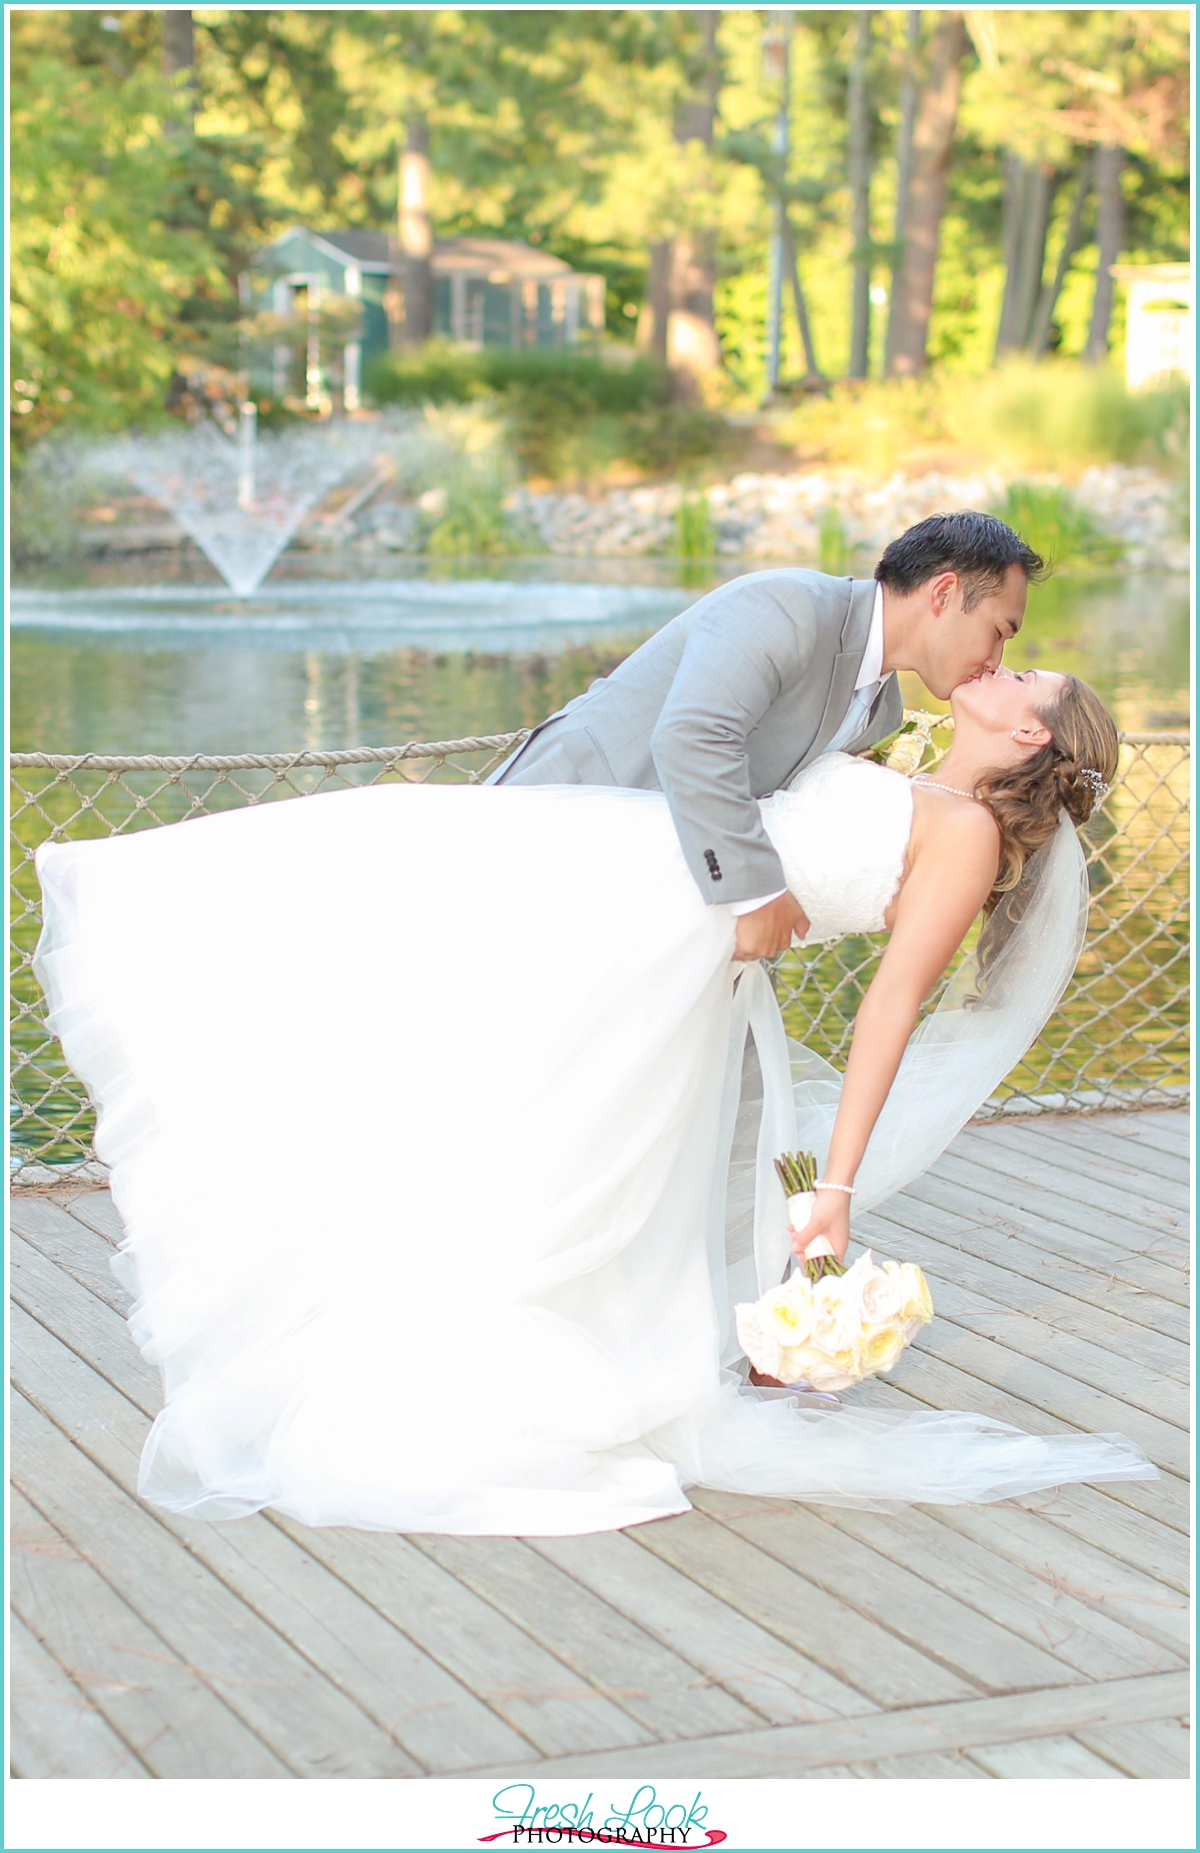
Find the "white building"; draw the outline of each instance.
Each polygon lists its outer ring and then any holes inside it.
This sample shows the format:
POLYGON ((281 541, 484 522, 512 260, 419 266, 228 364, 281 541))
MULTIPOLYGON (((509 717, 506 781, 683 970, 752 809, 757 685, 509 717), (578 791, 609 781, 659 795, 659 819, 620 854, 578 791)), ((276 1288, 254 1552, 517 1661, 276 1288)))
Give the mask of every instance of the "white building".
POLYGON ((1191 264, 1115 265, 1110 273, 1125 286, 1127 302, 1126 339, 1126 378, 1130 389, 1165 385, 1171 377, 1191 379, 1194 346, 1193 319, 1194 298, 1191 264))

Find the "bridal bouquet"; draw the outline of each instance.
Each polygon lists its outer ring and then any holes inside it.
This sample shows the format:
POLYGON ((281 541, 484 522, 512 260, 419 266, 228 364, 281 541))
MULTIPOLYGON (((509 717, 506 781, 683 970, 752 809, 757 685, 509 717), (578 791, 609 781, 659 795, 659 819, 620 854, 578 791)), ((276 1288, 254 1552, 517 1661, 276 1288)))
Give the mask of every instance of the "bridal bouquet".
MULTIPOLYGON (((934 1317, 930 1290, 920 1267, 887 1261, 877 1266, 869 1250, 847 1270, 830 1252, 809 1258, 782 1285, 767 1292, 755 1303, 735 1306, 736 1329, 745 1354, 757 1371, 784 1384, 804 1381, 817 1391, 838 1392, 869 1376, 890 1371, 918 1330, 934 1317)), ((810 1154, 788 1154, 776 1164, 787 1195, 792 1228, 800 1233, 811 1209, 811 1187, 816 1175, 810 1154), (809 1188, 792 1189, 798 1181, 809 1188)))

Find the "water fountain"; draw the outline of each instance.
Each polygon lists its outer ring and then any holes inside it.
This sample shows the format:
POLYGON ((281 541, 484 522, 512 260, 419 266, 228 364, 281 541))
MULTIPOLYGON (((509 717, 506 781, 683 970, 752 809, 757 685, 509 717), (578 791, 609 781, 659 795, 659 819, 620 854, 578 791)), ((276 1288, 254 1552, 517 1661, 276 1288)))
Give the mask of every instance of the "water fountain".
POLYGON ((235 594, 245 598, 256 591, 306 515, 329 489, 380 451, 383 434, 376 423, 341 421, 293 426, 277 431, 258 431, 256 406, 248 401, 241 405, 236 436, 230 438, 211 419, 187 429, 123 438, 103 446, 94 459, 101 468, 125 477, 168 509, 215 566, 235 594))

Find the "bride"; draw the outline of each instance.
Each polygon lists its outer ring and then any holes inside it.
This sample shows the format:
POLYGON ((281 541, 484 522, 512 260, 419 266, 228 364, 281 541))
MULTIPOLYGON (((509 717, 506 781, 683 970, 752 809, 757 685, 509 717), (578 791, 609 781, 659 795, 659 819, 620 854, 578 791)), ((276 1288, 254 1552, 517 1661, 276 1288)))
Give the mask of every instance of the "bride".
POLYGON ((271 1506, 309 1524, 470 1533, 563 1534, 612 1528, 687 1510, 688 1484, 849 1504, 993 1499, 1067 1481, 1153 1476, 1154 1468, 1122 1437, 1032 1436, 967 1413, 882 1409, 867 1385, 831 1408, 751 1385, 733 1333, 732 1305, 778 1283, 790 1257, 785 1208, 770 1162, 783 1149, 816 1149, 824 1182, 804 1244, 821 1235, 845 1252, 852 1202, 869 1208, 924 1169, 1020 1058, 1055 1006, 1078 958, 1088 901, 1076 832, 1116 771, 1117 734, 1094 692, 1070 676, 999 670, 954 692, 955 742, 933 779, 828 752, 761 810, 807 924, 803 944, 888 928, 889 943, 860 1010, 844 1077, 786 1038, 764 966, 736 963, 733 911, 700 898, 661 793, 569 786, 381 786, 239 811, 107 841, 44 845, 38 859, 47 916, 37 964, 55 1032, 98 1107, 97 1141, 127 1233, 116 1267, 134 1297, 131 1332, 162 1373, 166 1401, 143 1451, 142 1495, 176 1511, 220 1520, 271 1506), (982 910, 980 940, 918 1029, 919 1009, 982 910))

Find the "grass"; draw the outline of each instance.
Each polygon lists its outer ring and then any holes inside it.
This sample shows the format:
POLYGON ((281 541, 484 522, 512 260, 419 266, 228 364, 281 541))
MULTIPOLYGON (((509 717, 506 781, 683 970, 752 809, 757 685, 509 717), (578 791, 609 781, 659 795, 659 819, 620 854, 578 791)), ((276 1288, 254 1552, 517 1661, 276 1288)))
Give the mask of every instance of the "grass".
POLYGON ((702 491, 690 491, 685 489, 682 493, 676 514, 676 539, 678 556, 683 559, 708 559, 716 554, 717 533, 707 494, 702 491))
POLYGON ((1122 559, 1123 543, 1102 534, 1087 511, 1080 506, 1067 487, 1056 484, 1015 481, 1008 485, 1003 496, 993 503, 990 511, 1005 520, 1051 567, 1112 564, 1122 559))
POLYGON ((1116 366, 1092 367, 1076 361, 1013 361, 978 376, 937 372, 914 380, 843 382, 834 386, 828 398, 811 398, 770 420, 776 441, 790 445, 804 463, 826 461, 856 468, 867 475, 914 474, 931 467, 961 469, 997 468, 1007 472, 1050 471, 1070 477, 1093 465, 1116 462, 1149 464, 1175 472, 1185 469, 1189 452, 1187 386, 1131 394, 1116 366))

